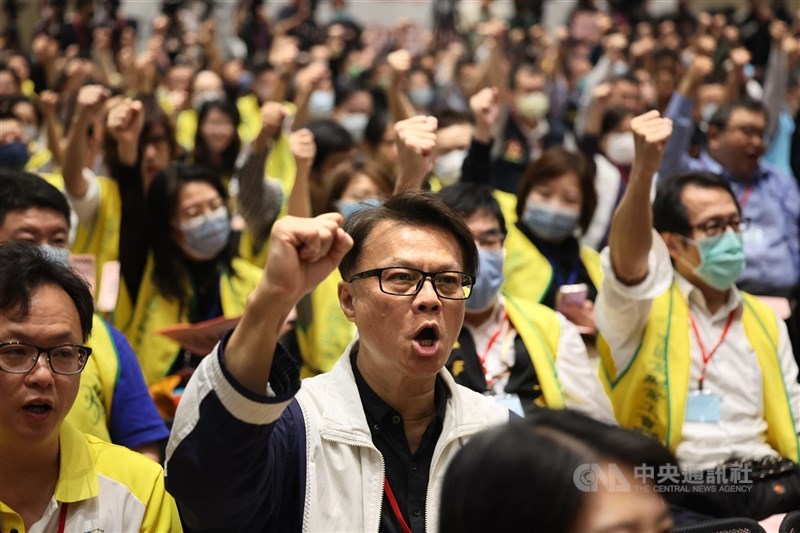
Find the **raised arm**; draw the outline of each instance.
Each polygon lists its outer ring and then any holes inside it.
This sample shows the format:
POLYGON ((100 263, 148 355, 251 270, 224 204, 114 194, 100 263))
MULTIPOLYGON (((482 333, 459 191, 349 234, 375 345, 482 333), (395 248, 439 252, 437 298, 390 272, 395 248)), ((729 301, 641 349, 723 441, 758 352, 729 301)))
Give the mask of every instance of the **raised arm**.
POLYGON ((89 181, 83 176, 83 171, 86 155, 87 132, 95 117, 102 112, 105 102, 110 95, 109 91, 103 87, 98 85, 83 86, 78 93, 75 111, 67 138, 67 141, 63 164, 63 176, 66 190, 72 197, 83 198, 87 193, 89 186, 89 181))
POLYGON ((412 59, 410 54, 406 49, 402 49, 392 52, 387 56, 387 60, 392 72, 390 85, 387 89, 387 96, 389 108, 389 113, 393 120, 398 121, 407 119, 415 114, 415 108, 406 95, 405 90, 407 86, 407 76, 411 66, 412 59))
POLYGON ((63 162, 63 148, 61 144, 63 136, 62 127, 57 115, 57 106, 59 95, 53 91, 47 90, 42 92, 40 99, 40 103, 44 119, 47 138, 47 144, 54 161, 60 166, 63 162))
POLYGON ((312 217, 311 194, 310 189, 311 169, 316 153, 316 147, 313 133, 307 129, 302 129, 290 135, 289 144, 296 163, 296 175, 288 203, 288 212, 289 216, 306 217, 312 217))
POLYGON ((615 276, 625 285, 636 285, 645 279, 649 271, 648 264, 648 255, 652 245, 652 213, 650 198, 653 177, 660 165, 665 146, 672 132, 672 120, 661 117, 658 111, 653 110, 634 118, 631 123, 635 141, 635 157, 628 186, 612 219, 609 237, 609 244, 611 263, 615 276))
POLYGON ((688 152, 694 127, 692 114, 697 95, 697 90, 706 76, 713 71, 713 63, 709 57, 698 55, 694 59, 669 102, 665 116, 673 121, 674 132, 666 146, 663 161, 659 170, 661 177, 666 178, 687 171, 691 169, 691 158, 688 152))
POLYGON ((398 194, 405 191, 419 189, 431 170, 435 151, 437 121, 435 117, 418 115, 397 123, 394 125, 397 138, 396 142, 398 151, 398 171, 394 194, 398 194))
POLYGON ((280 331, 287 317, 298 301, 332 272, 352 246, 353 240, 342 230, 343 218, 339 213, 328 213, 312 219, 284 217, 274 225, 271 233, 269 255, 261 282, 250 296, 242 319, 230 338, 225 351, 226 365, 234 379, 255 394, 263 395, 267 389, 272 361, 280 331))
POLYGON ((499 91, 496 87, 487 87, 479 91, 470 98, 469 104, 475 119, 475 128, 473 138, 467 156, 462 165, 461 181, 470 183, 489 184, 491 180, 491 158, 492 138, 500 112, 499 91))
POLYGON ((261 130, 249 147, 250 152, 242 166, 237 171, 239 186, 237 194, 237 203, 238 209, 251 233, 255 247, 260 248, 267 239, 270 228, 277 215, 273 200, 270 196, 272 192, 264 178, 265 163, 273 142, 280 135, 283 121, 287 113, 285 106, 276 102, 268 102, 261 106, 261 130))

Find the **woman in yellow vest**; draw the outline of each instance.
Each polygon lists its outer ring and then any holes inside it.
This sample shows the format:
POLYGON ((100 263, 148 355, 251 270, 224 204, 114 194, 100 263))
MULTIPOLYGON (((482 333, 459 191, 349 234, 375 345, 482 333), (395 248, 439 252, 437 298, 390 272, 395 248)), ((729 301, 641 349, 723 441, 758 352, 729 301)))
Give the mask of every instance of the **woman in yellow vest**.
POLYGON ((542 304, 560 311, 584 331, 594 331, 593 303, 602 280, 599 254, 591 248, 580 246, 577 236, 589 226, 597 202, 593 166, 582 155, 558 148, 548 150, 526 170, 518 193, 516 210, 517 222, 510 226, 506 243, 507 255, 505 263, 506 284, 505 289, 508 294, 522 300, 542 304))
MULTIPOLYGON (((115 316, 115 324, 126 334, 139 358, 146 382, 151 384, 184 368, 194 368, 205 353, 194 353, 184 349, 176 342, 158 333, 161 329, 180 323, 197 323, 222 316, 234 318, 243 312, 247 296, 257 284, 261 271, 247 262, 234 257, 229 212, 226 206, 227 194, 218 177, 200 167, 174 163, 156 177, 148 194, 147 227, 141 229, 152 236, 151 247, 144 274, 135 298, 130 298, 126 291, 122 292, 115 316)), ((204 339, 203 345, 210 343, 209 350, 217 339, 204 339)))
POLYGON ((461 183, 442 189, 441 194, 446 202, 462 214, 475 239, 479 254, 480 267, 472 293, 465 303, 465 320, 456 344, 446 365, 458 383, 483 394, 488 394, 521 416, 529 416, 541 407, 558 408, 573 407, 609 424, 615 422, 609 400, 605 394, 578 331, 564 316, 540 304, 517 299, 501 292, 503 281, 503 244, 506 232, 503 213, 489 186, 461 183))

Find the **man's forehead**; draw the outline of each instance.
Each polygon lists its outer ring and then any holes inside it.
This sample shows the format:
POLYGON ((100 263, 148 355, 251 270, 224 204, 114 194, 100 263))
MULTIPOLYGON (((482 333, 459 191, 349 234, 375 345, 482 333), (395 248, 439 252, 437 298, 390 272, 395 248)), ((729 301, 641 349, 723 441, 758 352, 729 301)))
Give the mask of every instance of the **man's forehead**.
MULTIPOLYGON (((359 261, 362 265, 366 265, 365 261, 371 263, 379 260, 384 257, 395 256, 399 253, 409 254, 409 258, 424 259, 414 247, 415 243, 421 246, 429 243, 433 240, 445 236, 457 244, 456 237, 443 228, 435 226, 414 224, 391 220, 383 220, 374 227, 362 244, 362 251, 359 261), (402 247, 396 246, 403 240, 402 247)), ((461 264, 462 258, 458 256, 452 259, 461 264)))
POLYGON ((681 197, 682 203, 686 210, 690 223, 695 223, 701 218, 720 216, 733 216, 738 214, 738 210, 734 201, 730 193, 723 188, 715 187, 701 187, 691 184, 684 187, 681 197))
POLYGON ((55 210, 42 207, 33 207, 25 209, 17 210, 8 212, 4 220, 0 221, 0 229, 11 231, 17 226, 28 225, 32 224, 41 229, 64 229, 66 232, 69 228, 68 220, 62 214, 55 210))
POLYGON ((740 108, 732 111, 729 121, 729 125, 760 124, 765 124, 766 120, 765 114, 762 111, 740 108))

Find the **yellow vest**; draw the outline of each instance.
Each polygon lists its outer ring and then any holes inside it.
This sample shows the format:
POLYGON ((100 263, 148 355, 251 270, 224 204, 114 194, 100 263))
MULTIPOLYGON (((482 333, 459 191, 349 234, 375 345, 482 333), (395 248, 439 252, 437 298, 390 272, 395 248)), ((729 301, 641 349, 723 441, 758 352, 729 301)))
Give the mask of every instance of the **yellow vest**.
POLYGON ((52 154, 48 148, 39 146, 35 143, 31 143, 32 152, 31 156, 25 166, 23 170, 38 174, 52 159, 52 154))
MULTIPOLYGON (((157 290, 152 278, 153 268, 152 255, 148 260, 134 309, 124 283, 121 283, 120 295, 114 315, 114 324, 125 334, 138 358, 148 387, 165 377, 180 351, 180 345, 155 331, 165 327, 188 321, 188 309, 182 309, 178 300, 164 298, 157 290)), ((229 318, 240 316, 244 311, 247 297, 257 285, 261 277, 261 270, 247 262, 234 257, 233 264, 237 276, 226 273, 220 277, 220 293, 223 315, 229 318)))
POLYGON ((335 270, 324 280, 300 303, 297 307, 309 306, 311 317, 301 316, 309 311, 298 310, 299 317, 295 325, 295 334, 302 359, 301 378, 309 377, 330 371, 354 336, 355 326, 345 316, 338 301, 338 284, 342 279, 339 270, 335 270))
POLYGON ((509 296, 504 296, 505 307, 509 320, 522 339, 532 361, 547 408, 562 409, 566 406, 564 395, 555 365, 559 340, 561 333, 561 323, 556 313, 551 309, 543 305, 513 298, 509 296))
MULTIPOLYGON (((97 297, 102 279, 102 272, 104 264, 118 259, 121 218, 121 199, 117 183, 112 178, 98 176, 99 194, 98 209, 92 222, 79 221, 74 242, 71 248, 72 254, 86 254, 95 256, 95 296, 97 297)), ((65 188, 63 177, 59 174, 42 174, 45 180, 63 192, 65 188)))
MULTIPOLYGON (((617 370, 610 348, 601 335, 598 339, 598 348, 601 358, 600 378, 610 398, 618 421, 622 427, 631 428, 658 439, 674 452, 681 439, 690 377, 690 344, 688 300, 674 281, 671 289, 654 299, 641 344, 628 367, 617 370)), ((741 293, 743 301, 742 323, 749 343, 754 350, 762 373, 765 419, 767 423, 767 442, 784 457, 800 463, 800 446, 792 412, 792 408, 778 353, 779 328, 774 313, 768 306, 746 293, 741 293)))
MULTIPOLYGON (((504 264, 505 280, 504 291, 513 297, 537 303, 541 302, 553 281, 553 268, 547 259, 521 231, 513 224, 509 224, 505 245, 506 249, 506 256, 504 264)), ((598 252, 586 246, 580 246, 580 257, 594 286, 599 289, 602 284, 603 276, 600 256, 598 252)))
POLYGON ((107 324, 96 313, 93 318, 92 335, 87 345, 93 350, 86 366, 80 375, 80 388, 75 401, 66 418, 70 423, 80 431, 89 434, 106 441, 111 442, 108 426, 114 392, 119 375, 119 357, 107 324))

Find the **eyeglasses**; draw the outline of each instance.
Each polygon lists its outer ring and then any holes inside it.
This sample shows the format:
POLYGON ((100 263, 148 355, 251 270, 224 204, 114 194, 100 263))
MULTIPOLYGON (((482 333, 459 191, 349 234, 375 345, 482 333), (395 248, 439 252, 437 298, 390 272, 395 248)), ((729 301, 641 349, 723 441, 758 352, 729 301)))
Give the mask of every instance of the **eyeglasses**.
POLYGON ((729 226, 734 232, 739 232, 747 230, 751 222, 751 218, 734 218, 726 220, 715 218, 698 225, 688 226, 692 229, 700 230, 701 231, 708 236, 716 236, 722 234, 729 226))
POLYGON ((730 126, 727 129, 735 131, 741 134, 746 137, 757 137, 763 140, 765 133, 764 129, 759 127, 748 125, 736 125, 730 126))
POLYGON ((348 282, 378 276, 380 289, 384 293, 397 296, 412 296, 418 294, 427 278, 431 279, 434 290, 440 298, 455 300, 464 300, 469 298, 474 282, 474 276, 458 271, 427 272, 407 267, 387 267, 369 270, 355 275, 348 282))
POLYGON ((52 373, 64 375, 72 375, 80 373, 84 368, 93 349, 81 345, 67 344, 46 348, 19 342, 13 341, 0 343, 0 370, 8 373, 19 374, 26 374, 33 370, 41 354, 45 354, 52 373))

